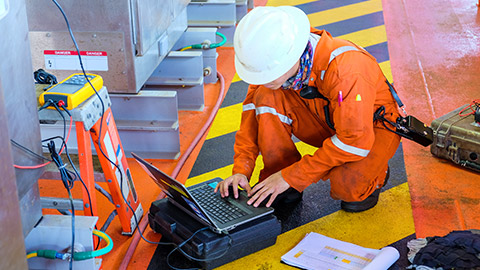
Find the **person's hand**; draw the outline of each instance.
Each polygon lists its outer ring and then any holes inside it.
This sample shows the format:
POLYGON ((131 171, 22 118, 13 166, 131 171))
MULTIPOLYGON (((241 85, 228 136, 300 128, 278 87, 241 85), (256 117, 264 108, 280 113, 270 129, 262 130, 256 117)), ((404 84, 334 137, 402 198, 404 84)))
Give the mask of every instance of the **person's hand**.
POLYGON ((253 204, 254 207, 258 207, 262 201, 263 202, 270 194, 270 198, 265 206, 269 207, 272 204, 277 196, 281 193, 287 190, 290 186, 284 179, 282 175, 280 170, 279 172, 273 174, 261 182, 256 184, 255 186, 248 194, 250 198, 247 203, 250 205, 253 204))
POLYGON ((233 187, 234 198, 236 198, 237 199, 239 194, 238 189, 239 186, 246 190, 249 194, 251 190, 249 183, 249 182, 246 176, 242 174, 235 174, 218 183, 214 191, 215 193, 220 190, 220 195, 223 197, 228 197, 229 195, 229 186, 233 187))

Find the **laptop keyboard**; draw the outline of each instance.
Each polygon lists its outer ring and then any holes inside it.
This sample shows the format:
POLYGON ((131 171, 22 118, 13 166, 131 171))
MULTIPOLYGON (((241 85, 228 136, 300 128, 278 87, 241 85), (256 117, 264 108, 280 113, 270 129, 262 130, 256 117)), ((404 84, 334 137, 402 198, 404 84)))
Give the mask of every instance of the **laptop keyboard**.
POLYGON ((218 221, 223 224, 243 216, 247 214, 246 212, 233 205, 226 200, 222 198, 218 193, 214 193, 212 187, 206 185, 190 191, 195 198, 208 213, 218 221))

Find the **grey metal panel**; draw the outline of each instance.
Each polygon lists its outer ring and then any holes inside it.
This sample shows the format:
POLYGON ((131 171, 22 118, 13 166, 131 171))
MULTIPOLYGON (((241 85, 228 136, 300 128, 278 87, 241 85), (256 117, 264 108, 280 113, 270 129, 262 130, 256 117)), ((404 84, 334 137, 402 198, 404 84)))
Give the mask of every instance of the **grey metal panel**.
MULTIPOLYGON (((112 0, 99 1, 95 0, 84 0, 80 1, 63 1, 59 2, 66 13, 79 47, 83 51, 104 51, 108 53, 109 71, 94 72, 103 77, 110 90, 118 89, 118 91, 135 92, 136 88, 134 65, 135 50, 132 40, 131 15, 129 1, 125 0, 118 1, 112 0)), ((63 16, 51 0, 26 0, 29 27, 31 34, 32 56, 35 69, 42 68, 54 74, 61 80, 78 71, 50 69, 44 65, 44 50, 75 50, 74 46, 67 29, 63 16)))
MULTIPOLYGON (((71 208, 71 204, 70 199, 63 198, 49 197, 41 197, 40 199, 42 207, 43 208, 55 209, 66 210, 70 210, 71 208)), ((79 199, 72 199, 75 211, 80 210, 84 210, 83 200, 79 199)))
POLYGON ((38 183, 33 185, 31 189, 27 190, 23 196, 19 198, 19 202, 21 213, 20 211, 22 222, 22 228, 24 236, 25 236, 31 231, 33 227, 38 221, 41 218, 42 212, 40 200, 40 196, 38 183))
POLYGON ((192 2, 187 6, 188 18, 188 27, 217 27, 219 32, 226 36, 227 40, 224 46, 233 46, 233 39, 236 22, 236 10, 237 12, 236 0, 197 0, 199 1, 192 2))
POLYGON ((138 42, 137 51, 138 55, 144 55, 147 51, 167 30, 170 25, 187 5, 189 1, 167 0, 160 1, 156 0, 136 0, 135 2, 137 13, 137 38, 138 42))
MULTIPOLYGON (((114 31, 125 32, 130 31, 131 24, 130 17, 130 0, 85 0, 79 1, 66 0, 58 2, 62 7, 65 12, 74 31, 84 32, 93 31, 114 31)), ((25 0, 27 10, 29 27, 30 31, 65 31, 66 27, 64 19, 56 5, 50 0, 25 0)))
MULTIPOLYGON (((172 50, 178 50, 184 47, 195 44, 201 44, 207 41, 211 43, 216 43, 221 42, 221 38, 216 35, 217 29, 216 27, 189 27, 173 47, 172 50)), ((217 52, 215 48, 214 49, 200 50, 196 49, 194 50, 201 51, 203 56, 204 83, 215 83, 217 80, 217 52)))
POLYGON ((110 97, 112 100, 112 111, 114 115, 117 126, 122 126, 121 122, 126 121, 133 121, 148 122, 153 124, 157 123, 162 126, 178 126, 178 114, 177 95, 175 91, 165 91, 163 92, 142 90, 135 95, 125 94, 111 94, 110 97), (132 113, 133 110, 137 113, 132 113))
POLYGON ((236 0, 236 19, 237 23, 247 14, 248 10, 248 0, 236 0))
MULTIPOLYGON (((0 79, 2 83, 8 129, 3 129, 2 133, 8 133, 10 139, 14 140, 20 144, 37 153, 42 153, 41 146, 37 112, 37 105, 34 85, 32 79, 33 74, 28 37, 28 29, 25 5, 24 1, 9 1, 9 9, 7 14, 0 20, 0 29, 2 29, 2 37, 0 41, 0 79)), ((32 192, 32 188, 37 185, 37 180, 42 173, 42 169, 27 170, 23 169, 15 169, 18 193, 20 200, 30 192, 32 192)), ((17 147, 12 147, 13 164, 22 165, 35 165, 43 163, 43 160, 35 157, 21 150, 17 147)), ((22 217, 26 217, 22 221, 23 232, 28 233, 41 216, 41 209, 33 208, 21 209, 21 211, 30 211, 32 212, 22 213, 22 217)), ((38 197, 29 195, 29 197, 34 199, 38 197)))
POLYGON ((171 51, 168 55, 156 69, 150 78, 146 81, 146 85, 162 85, 185 86, 191 86, 203 84, 203 59, 201 51, 171 51))
POLYGON ((178 106, 179 110, 203 110, 204 106, 204 92, 203 61, 202 52, 195 50, 190 50, 186 51, 173 51, 162 61, 153 74, 147 81, 144 87, 145 90, 164 91, 176 91, 178 98, 178 106))
MULTIPOLYGON (((147 53, 140 57, 135 57, 134 61, 135 69, 136 87, 137 91, 139 90, 154 71, 155 69, 164 59, 177 40, 179 39, 182 34, 187 28, 187 12, 186 7, 177 17, 171 24, 165 33, 158 39, 157 46, 152 46, 147 53)), ((122 93, 122 91, 109 91, 111 92, 122 93)))
MULTIPOLYGON (((186 10, 187 0, 84 0, 80 1, 61 1, 61 5, 67 15, 74 34, 82 51, 105 51, 108 55, 108 71, 101 71, 95 72, 103 77, 106 85, 111 93, 136 93, 187 27, 186 10)), ((28 18, 32 41, 34 65, 34 69, 43 68, 62 79, 79 70, 66 70, 50 69, 43 64, 44 59, 43 50, 73 50, 73 45, 68 34, 64 20, 60 12, 52 2, 47 0, 26 0, 27 4, 28 18)))
POLYGON ((162 85, 146 85, 142 91, 148 90, 153 92, 176 91, 178 98, 178 109, 180 110, 199 111, 203 111, 204 107, 204 84, 199 84, 197 85, 174 86, 162 85))
MULTIPOLYGON (((0 162, 0 173, 1 177, 0 184, 0 202, 2 206, 0 209, 0 230, 2 233, 2 237, 0 241, 0 252, 3 256, 0 260, 0 269, 27 269, 27 264, 25 254, 25 249, 22 232, 22 222, 19 205, 15 172, 13 167, 12 150, 10 144, 10 137, 7 131, 10 123, 7 117, 4 95, 5 90, 3 82, 6 76, 0 76, 0 131, 0 162)), ((3 27, 10 27, 11 21, 15 19, 12 15, 12 13, 8 14, 7 7, 9 3, 4 0, 0 0, 0 29, 6 29, 3 27)), ((14 3, 9 7, 10 11, 17 12, 25 7, 20 3, 14 3)), ((8 38, 2 38, 0 41, 0 48, 5 48, 8 38)), ((9 55, 4 55, 0 50, 0 54, 10 60, 9 55)), ((11 31, 6 34, 11 34, 11 31)))
MULTIPOLYGON (((25 253, 25 249, 21 227, 22 227, 20 213, 15 174, 14 172, 9 137, 7 132, 0 132, 0 173, 1 177, 0 186, 0 195, 2 207, 0 209, 0 230, 2 233, 2 237, 0 241, 0 252, 2 255, 0 262, 0 269, 27 269, 25 253)), ((0 130, 7 130, 7 121, 3 96, 2 83, 0 79, 0 130)), ((1 15, 0 17, 0 25, 1 23, 1 15)))
POLYGON ((131 129, 129 130, 121 130, 120 135, 125 153, 127 157, 132 157, 130 153, 133 152, 144 158, 167 159, 177 159, 180 153, 179 130, 151 130, 131 129))
MULTIPOLYGON (((134 89, 136 85, 134 73, 127 71, 134 70, 133 55, 129 52, 127 43, 123 32, 104 32, 91 31, 87 32, 75 32, 74 35, 81 51, 99 51, 107 53, 108 67, 108 71, 101 71, 90 69, 83 64, 87 72, 91 72, 102 76, 105 85, 110 89, 134 89)), ((66 50, 75 51, 75 47, 68 32, 64 29, 60 31, 45 32, 45 31, 30 32, 31 45, 33 66, 35 70, 41 68, 55 75, 59 82, 75 72, 81 72, 80 69, 76 70, 63 70, 52 67, 46 66, 44 54, 44 50, 66 50)), ((78 57, 73 57, 72 61, 78 61, 78 57)))
POLYGON ((235 25, 236 19, 236 0, 206 0, 204 1, 193 1, 187 6, 188 18, 188 25, 201 26, 209 25, 228 26, 235 25))

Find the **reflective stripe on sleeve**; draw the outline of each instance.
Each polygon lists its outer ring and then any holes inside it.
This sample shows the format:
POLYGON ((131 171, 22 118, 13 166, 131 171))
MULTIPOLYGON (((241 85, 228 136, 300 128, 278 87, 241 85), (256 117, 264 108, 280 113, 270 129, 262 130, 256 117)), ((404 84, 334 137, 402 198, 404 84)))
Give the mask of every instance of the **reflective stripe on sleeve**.
POLYGON ((252 103, 248 104, 243 105, 243 111, 253 110, 255 109, 255 105, 252 103))
POLYGON ((331 137, 331 139, 332 143, 338 148, 346 152, 356 155, 364 157, 366 157, 369 153, 371 151, 363 149, 348 145, 345 144, 338 139, 337 135, 335 135, 331 137))
POLYGON ((255 108, 256 114, 257 115, 263 114, 265 113, 269 113, 277 116, 280 120, 282 122, 286 124, 291 125, 293 121, 293 120, 286 116, 277 112, 275 108, 263 106, 261 107, 254 107, 256 106, 252 103, 249 104, 247 104, 243 105, 243 111, 254 110, 255 108))
MULTIPOLYGON (((343 53, 350 51, 358 51, 358 49, 356 47, 352 46, 342 46, 344 47, 340 47, 331 52, 328 65, 329 64, 338 56, 343 53)), ((323 81, 326 70, 322 70, 321 73, 321 81, 322 79, 323 81)))

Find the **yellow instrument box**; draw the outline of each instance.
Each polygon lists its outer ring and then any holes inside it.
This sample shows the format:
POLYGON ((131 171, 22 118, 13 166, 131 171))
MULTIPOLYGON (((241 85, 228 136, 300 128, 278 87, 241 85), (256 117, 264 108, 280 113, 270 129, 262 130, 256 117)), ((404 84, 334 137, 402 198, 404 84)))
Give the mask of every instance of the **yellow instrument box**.
MULTIPOLYGON (((93 74, 86 74, 90 83, 88 82, 83 73, 76 73, 68 77, 64 80, 48 89, 39 96, 39 102, 42 107, 47 101, 51 100, 58 105, 58 102, 63 101, 65 107, 69 110, 73 109, 95 94, 92 84, 96 91, 98 91, 103 87, 103 80, 101 76, 93 74)), ((48 109, 55 109, 53 105, 48 107, 48 109)))

